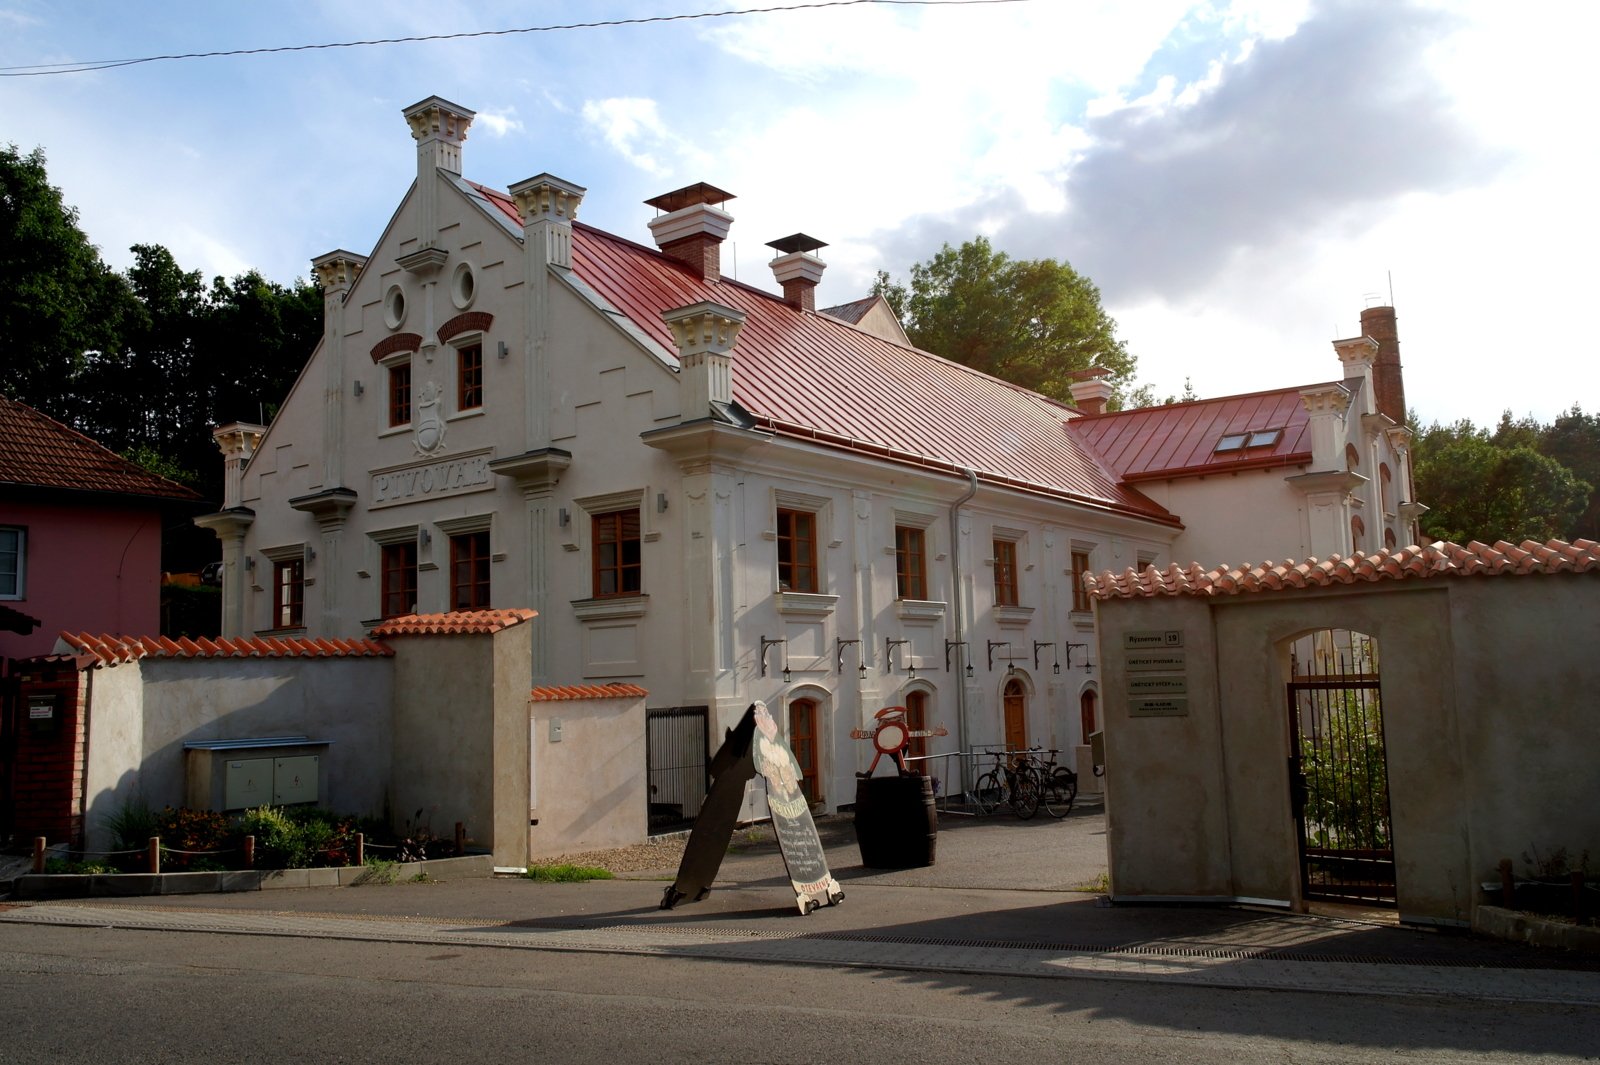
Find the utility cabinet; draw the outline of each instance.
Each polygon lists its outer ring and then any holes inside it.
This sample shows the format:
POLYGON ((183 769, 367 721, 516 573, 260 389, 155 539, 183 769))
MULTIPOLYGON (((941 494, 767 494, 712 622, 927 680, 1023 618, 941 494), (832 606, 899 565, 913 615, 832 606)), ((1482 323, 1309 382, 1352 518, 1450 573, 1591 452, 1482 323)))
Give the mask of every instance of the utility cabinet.
POLYGON ((327 782, 324 776, 328 741, 315 741, 301 735, 223 740, 192 741, 185 744, 187 805, 191 808, 232 812, 265 805, 315 804, 327 794, 327 782))

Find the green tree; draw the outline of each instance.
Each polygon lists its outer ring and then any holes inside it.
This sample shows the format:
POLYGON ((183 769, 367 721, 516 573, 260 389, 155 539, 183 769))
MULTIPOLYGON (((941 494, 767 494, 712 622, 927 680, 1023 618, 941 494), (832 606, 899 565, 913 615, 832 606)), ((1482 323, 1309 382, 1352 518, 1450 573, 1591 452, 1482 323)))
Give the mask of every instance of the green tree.
POLYGON ((1111 370, 1111 383, 1120 389, 1130 381, 1136 361, 1116 334, 1116 323, 1101 307, 1099 289, 1068 264, 1051 259, 1015 260, 996 250, 981 235, 955 249, 947 243, 930 261, 913 265, 908 289, 881 272, 873 288, 895 310, 913 343, 926 350, 1068 403, 1072 373, 1094 365, 1111 370))
POLYGON ((1575 476, 1591 486, 1584 509, 1569 525, 1562 538, 1600 540, 1600 415, 1585 414, 1576 403, 1569 411, 1558 416, 1551 425, 1543 429, 1537 446, 1540 452, 1571 470, 1575 476))
POLYGON ((7 373, 0 375, 0 391, 61 420, 71 420, 70 383, 80 374, 89 352, 115 347, 122 320, 131 308, 131 297, 121 279, 106 266, 77 223, 77 212, 64 204, 60 190, 49 184, 44 153, 40 148, 24 155, 14 144, 0 149, 0 270, 0 335, 6 346, 7 373))
POLYGON ((1418 498, 1431 508, 1421 522, 1426 537, 1465 543, 1475 540, 1489 544, 1501 539, 1515 543, 1528 539, 1539 541, 1566 536, 1590 499, 1591 485, 1576 478, 1566 466, 1530 447, 1528 441, 1538 439, 1538 430, 1513 421, 1507 415, 1493 434, 1465 419, 1447 426, 1434 423, 1416 438, 1414 476, 1418 498))

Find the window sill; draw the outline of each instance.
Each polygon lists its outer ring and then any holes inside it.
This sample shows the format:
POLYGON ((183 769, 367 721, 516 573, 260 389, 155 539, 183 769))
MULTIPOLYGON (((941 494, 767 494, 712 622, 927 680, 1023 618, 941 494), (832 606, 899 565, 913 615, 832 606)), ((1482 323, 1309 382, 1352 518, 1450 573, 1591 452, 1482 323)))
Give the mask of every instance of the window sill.
POLYGON ((255 637, 282 637, 287 636, 294 637, 306 635, 306 627, 302 625, 282 628, 271 628, 263 630, 255 630, 255 637))
POLYGON ((996 623, 1003 628, 1021 628, 1027 626, 1031 621, 1036 608, 1029 606, 1005 605, 997 605, 992 608, 996 623))
POLYGON ((840 596, 819 593, 779 592, 774 595, 776 609, 779 614, 821 617, 830 616, 834 611, 840 596))
POLYGON ((899 599, 897 603, 897 614, 901 620, 941 620, 945 615, 947 606, 945 602, 908 599, 899 599))
POLYGON ((649 595, 632 595, 613 597, 584 599, 571 601, 575 616, 581 621, 607 620, 621 618, 640 617, 645 614, 649 604, 649 595))
POLYGON ((378 436, 381 438, 396 436, 410 432, 412 427, 410 422, 399 425, 387 426, 379 431, 378 436))
POLYGON ((486 412, 483 406, 458 411, 447 416, 445 420, 448 422, 453 422, 461 420, 484 416, 486 412))
POLYGON ((1094 631, 1094 617, 1092 612, 1071 612, 1069 616, 1069 621, 1074 628, 1083 631, 1090 632, 1094 631))

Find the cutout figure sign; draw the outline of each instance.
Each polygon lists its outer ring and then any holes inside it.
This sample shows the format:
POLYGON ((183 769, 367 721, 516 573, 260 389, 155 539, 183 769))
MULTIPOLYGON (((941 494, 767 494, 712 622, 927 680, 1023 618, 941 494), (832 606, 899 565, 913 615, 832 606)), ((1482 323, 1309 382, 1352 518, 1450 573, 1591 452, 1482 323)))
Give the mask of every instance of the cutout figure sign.
POLYGON ((749 707, 736 727, 729 730, 710 767, 713 782, 690 837, 675 882, 666 888, 659 908, 671 909, 686 897, 695 902, 706 897, 730 841, 744 794, 744 786, 759 771, 766 781, 773 825, 801 914, 807 914, 824 904, 835 905, 845 897, 837 882, 830 875, 816 827, 799 786, 801 775, 795 760, 764 703, 757 701, 749 707))

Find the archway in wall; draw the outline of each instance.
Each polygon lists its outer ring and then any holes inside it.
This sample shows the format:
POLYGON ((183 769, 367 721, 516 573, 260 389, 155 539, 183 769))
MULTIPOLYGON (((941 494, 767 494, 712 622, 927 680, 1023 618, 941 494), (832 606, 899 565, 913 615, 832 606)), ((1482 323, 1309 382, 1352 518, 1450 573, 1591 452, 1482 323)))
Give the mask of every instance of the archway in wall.
POLYGON ((1090 737, 1097 729, 1097 692, 1092 687, 1083 691, 1080 697, 1081 744, 1087 745, 1090 741, 1090 737))
POLYGON ((1026 687, 1019 678, 1014 677, 1006 680, 1002 696, 1004 728, 1004 741, 1008 750, 1018 751, 1027 749, 1027 698, 1026 687))
POLYGON ((1343 629, 1325 629, 1302 635, 1291 643, 1287 702, 1290 724, 1290 797, 1298 829, 1302 897, 1395 905, 1395 873, 1380 688, 1378 642, 1370 635, 1343 629))

